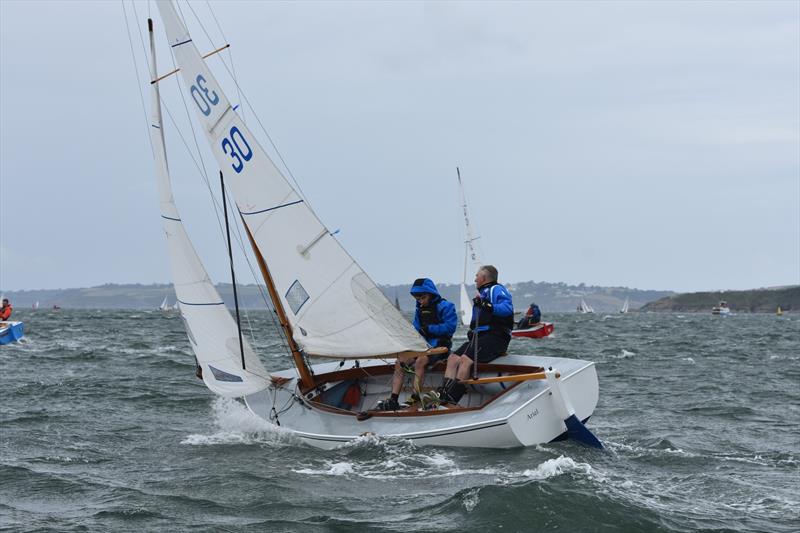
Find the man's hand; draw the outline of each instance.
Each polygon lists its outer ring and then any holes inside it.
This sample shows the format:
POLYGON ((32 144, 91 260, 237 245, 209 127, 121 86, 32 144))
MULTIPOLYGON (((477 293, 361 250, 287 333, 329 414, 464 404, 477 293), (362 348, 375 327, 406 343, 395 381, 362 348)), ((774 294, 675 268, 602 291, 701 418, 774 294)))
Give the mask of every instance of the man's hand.
POLYGON ((474 305, 475 305, 482 309, 487 311, 491 311, 493 310, 493 306, 490 302, 483 300, 480 296, 476 296, 473 300, 474 305))

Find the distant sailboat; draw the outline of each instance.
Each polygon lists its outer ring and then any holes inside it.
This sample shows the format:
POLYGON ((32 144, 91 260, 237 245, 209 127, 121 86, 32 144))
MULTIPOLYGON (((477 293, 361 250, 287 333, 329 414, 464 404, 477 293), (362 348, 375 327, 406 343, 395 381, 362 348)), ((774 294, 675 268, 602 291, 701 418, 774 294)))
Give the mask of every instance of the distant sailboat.
POLYGON ((783 314, 783 312, 780 306, 777 307, 776 315, 778 316, 782 316, 783 314))
POLYGON ((731 311, 726 301, 720 301, 719 305, 712 308, 712 314, 720 316, 727 316, 731 314, 731 311))
POLYGON ((626 298, 621 309, 620 308, 620 313, 625 314, 627 314, 629 310, 629 298, 626 298))
POLYGON ((474 236, 472 227, 470 223, 466 197, 460 175, 460 171, 457 166, 457 172, 459 188, 462 202, 462 209, 464 217, 465 229, 465 247, 464 268, 462 281, 460 285, 460 306, 459 313, 462 324, 467 327, 470 324, 472 316, 472 299, 467 292, 466 285, 470 271, 469 267, 472 267, 471 272, 476 272, 481 265, 474 243, 479 237, 474 236))
POLYGON ((578 311, 583 314, 594 313, 594 309, 588 304, 586 302, 582 297, 581 300, 579 307, 578 305, 578 311))
POLYGON ((165 295, 164 299, 158 308, 161 312, 167 311, 171 308, 170 307, 167 302, 168 302, 168 298, 165 295))
POLYGON ((32 309, 34 310, 38 310, 39 308, 39 301, 37 301, 32 305, 32 309))

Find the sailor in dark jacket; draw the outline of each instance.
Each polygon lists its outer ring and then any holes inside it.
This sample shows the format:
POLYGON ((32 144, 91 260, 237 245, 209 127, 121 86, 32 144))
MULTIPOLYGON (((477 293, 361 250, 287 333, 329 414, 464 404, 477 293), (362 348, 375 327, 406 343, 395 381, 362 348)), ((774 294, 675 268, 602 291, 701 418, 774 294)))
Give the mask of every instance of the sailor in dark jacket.
POLYGON ((479 293, 473 300, 473 312, 468 335, 468 342, 459 347, 449 356, 444 380, 439 390, 442 402, 457 404, 467 388, 461 381, 469 379, 476 350, 478 363, 487 363, 506 353, 511 336, 511 331, 514 326, 514 316, 512 297, 505 287, 497 282, 498 276, 497 269, 491 265, 481 266, 475 276, 475 283, 479 293))
POLYGON ((413 325, 426 340, 431 347, 448 347, 448 352, 440 355, 429 356, 423 355, 413 358, 398 358, 393 378, 391 396, 378 405, 378 409, 387 410, 397 410, 400 406, 398 400, 403 383, 404 371, 403 365, 407 365, 414 359, 415 378, 414 387, 416 398, 420 397, 420 391, 424 378, 426 367, 446 358, 452 346, 452 336, 456 329, 458 320, 454 304, 441 297, 433 281, 427 278, 419 278, 413 284, 409 293, 416 299, 416 308, 413 325))
POLYGON ((531 303, 525 315, 519 322, 516 329, 522 330, 530 328, 540 323, 541 319, 541 311, 538 305, 531 303))

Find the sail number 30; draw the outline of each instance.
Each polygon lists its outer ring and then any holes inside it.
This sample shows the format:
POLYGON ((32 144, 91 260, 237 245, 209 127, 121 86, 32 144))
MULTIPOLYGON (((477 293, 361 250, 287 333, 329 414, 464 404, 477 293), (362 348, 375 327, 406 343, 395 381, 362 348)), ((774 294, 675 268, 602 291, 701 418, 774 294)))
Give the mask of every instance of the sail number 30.
POLYGON ((253 157, 253 152, 245 138, 237 127, 233 126, 230 130, 228 137, 222 139, 221 145, 223 152, 229 155, 234 161, 231 165, 236 173, 240 173, 244 167, 244 162, 248 161, 253 157))
POLYGON ((217 105, 220 101, 219 97, 215 91, 210 91, 206 86, 206 81, 202 74, 198 74, 196 78, 196 84, 191 86, 190 91, 192 97, 198 107, 204 116, 209 116, 212 110, 212 106, 217 105))
MULTIPOLYGON (((253 155, 251 147, 238 128, 234 126, 230 129, 228 137, 222 139, 221 146, 224 153, 229 155, 233 161, 231 165, 235 172, 239 173, 243 170, 245 162, 249 161, 253 155)), ((190 92, 193 99, 201 112, 205 116, 210 116, 213 107, 221 101, 216 92, 211 90, 206 86, 207 82, 202 74, 198 74, 196 78, 196 83, 190 87, 190 92)))

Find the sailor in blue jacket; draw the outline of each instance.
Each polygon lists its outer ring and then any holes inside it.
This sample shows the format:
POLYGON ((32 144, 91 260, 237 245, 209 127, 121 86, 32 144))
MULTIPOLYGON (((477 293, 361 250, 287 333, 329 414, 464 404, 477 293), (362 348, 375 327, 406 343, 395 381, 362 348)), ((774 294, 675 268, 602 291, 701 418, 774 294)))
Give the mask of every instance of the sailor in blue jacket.
POLYGON ((467 387, 460 381, 469 379, 472 365, 477 353, 477 361, 485 364, 506 353, 514 325, 512 297, 505 287, 497 282, 498 272, 494 265, 481 266, 475 276, 475 283, 479 293, 473 300, 473 310, 467 342, 458 348, 449 356, 443 383, 439 390, 441 400, 446 403, 458 403, 467 387))
POLYGON ((429 356, 423 355, 413 358, 398 358, 393 378, 391 396, 378 405, 378 409, 385 410, 397 410, 400 406, 398 400, 403 383, 404 366, 414 360, 415 378, 414 389, 418 399, 420 395, 420 389, 424 379, 426 367, 446 358, 452 346, 452 336, 456 329, 458 320, 454 304, 441 297, 433 281, 427 278, 416 279, 410 290, 411 295, 416 299, 416 307, 413 325, 426 340, 431 347, 448 347, 448 352, 440 355, 429 356))

